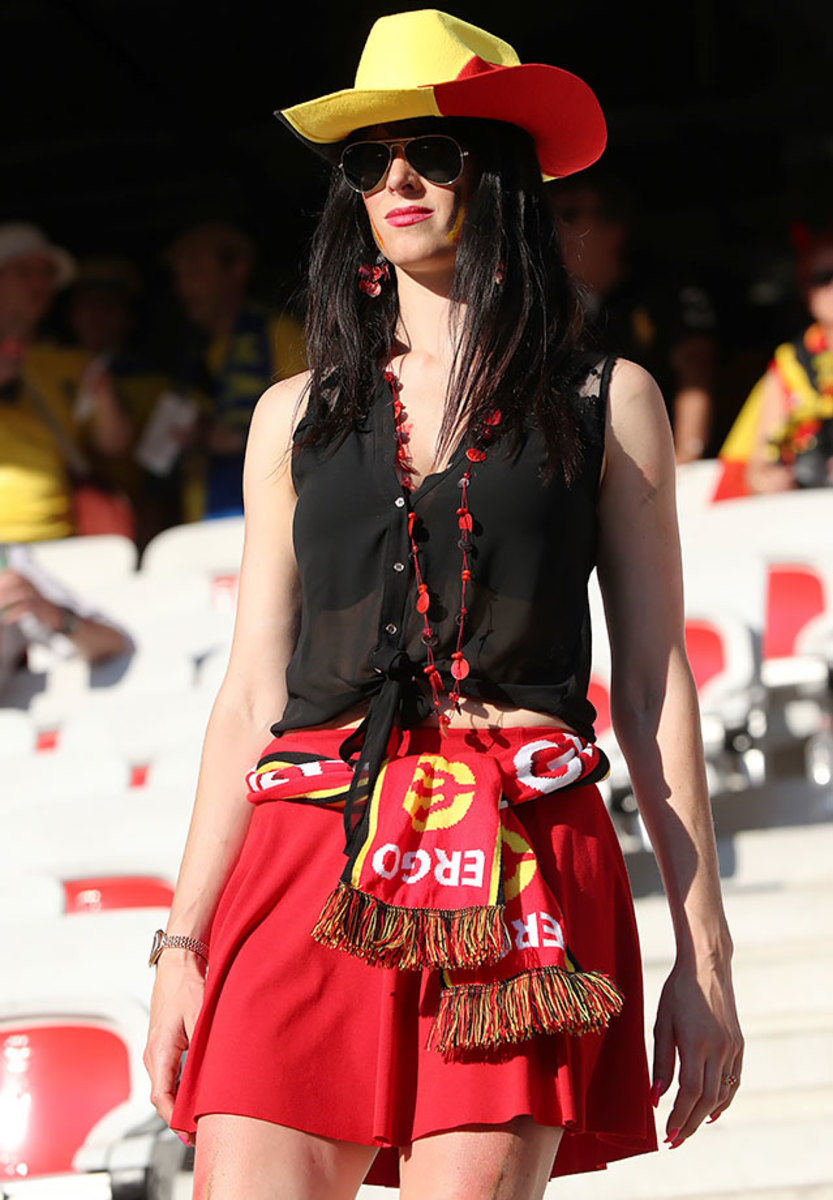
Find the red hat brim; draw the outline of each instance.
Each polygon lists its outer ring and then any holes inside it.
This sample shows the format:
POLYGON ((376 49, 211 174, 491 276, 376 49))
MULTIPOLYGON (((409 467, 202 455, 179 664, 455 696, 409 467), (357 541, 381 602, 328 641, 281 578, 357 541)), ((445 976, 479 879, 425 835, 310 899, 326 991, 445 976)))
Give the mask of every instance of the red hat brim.
POLYGON ((534 138, 542 174, 552 177, 562 177, 586 168, 602 156, 607 140, 606 122, 600 105, 594 93, 583 80, 569 72, 549 65, 525 63, 513 66, 494 66, 483 72, 432 86, 435 99, 442 116, 479 117, 509 122, 526 129, 534 138))

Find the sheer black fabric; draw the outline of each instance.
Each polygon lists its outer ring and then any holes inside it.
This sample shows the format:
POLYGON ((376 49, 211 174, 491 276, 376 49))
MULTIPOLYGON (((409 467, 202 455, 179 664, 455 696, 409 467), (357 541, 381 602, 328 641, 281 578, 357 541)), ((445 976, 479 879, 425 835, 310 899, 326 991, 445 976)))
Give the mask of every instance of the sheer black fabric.
MULTIPOLYGON (((336 447, 301 446, 306 418, 298 425, 292 471, 298 498, 294 522, 294 538, 301 583, 301 619, 297 645, 287 670, 288 702, 274 733, 317 725, 368 701, 370 713, 345 749, 363 749, 362 764, 373 775, 394 722, 414 726, 431 712, 431 697, 424 683, 425 654, 407 531, 409 510, 416 512, 415 535, 431 600, 428 617, 439 639, 433 653, 447 689, 451 684, 450 656, 456 644, 461 560, 456 512, 467 444, 464 438, 446 470, 429 476, 410 494, 396 476, 392 390, 379 372, 379 383, 366 415, 336 447)), ((573 400, 582 436, 583 460, 577 477, 569 487, 557 471, 545 479, 546 451, 539 431, 530 427, 516 446, 502 440, 491 446, 485 462, 472 464, 469 502, 474 521, 470 584, 463 650, 472 670, 460 685, 463 696, 551 714, 591 741, 595 712, 586 697, 591 653, 587 579, 595 564, 597 534, 596 505, 603 450, 607 392, 612 360, 600 365, 588 363, 573 400)))

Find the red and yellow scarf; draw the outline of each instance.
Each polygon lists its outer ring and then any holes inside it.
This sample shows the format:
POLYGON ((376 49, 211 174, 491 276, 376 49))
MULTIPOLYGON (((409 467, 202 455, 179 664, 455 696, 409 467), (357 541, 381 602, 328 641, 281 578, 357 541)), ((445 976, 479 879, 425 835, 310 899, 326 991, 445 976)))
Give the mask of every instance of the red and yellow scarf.
MULTIPOLYGON (((604 777, 608 763, 596 746, 560 729, 542 728, 540 737, 487 752, 467 744, 466 734, 444 741, 442 753, 389 754, 380 770, 342 877, 324 906, 312 935, 323 945, 353 954, 373 965, 406 969, 434 968, 442 971, 442 989, 429 1044, 445 1054, 518 1042, 540 1033, 580 1034, 604 1028, 621 1009, 622 997, 614 983, 602 973, 583 971, 570 951, 562 908, 542 874, 516 808, 525 802, 604 777)), ((282 753, 279 744, 247 775, 251 802, 279 799, 343 809, 354 769, 341 760, 299 751, 282 753)))

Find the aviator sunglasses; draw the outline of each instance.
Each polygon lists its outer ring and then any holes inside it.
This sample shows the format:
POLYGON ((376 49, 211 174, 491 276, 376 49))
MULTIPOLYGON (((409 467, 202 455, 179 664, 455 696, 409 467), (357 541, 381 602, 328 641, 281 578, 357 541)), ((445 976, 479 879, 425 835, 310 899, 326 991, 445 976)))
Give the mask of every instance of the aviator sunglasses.
POLYGON ((347 146, 342 153, 339 165, 345 180, 352 189, 361 193, 371 192, 381 184, 387 175, 396 149, 400 149, 409 165, 424 179, 437 185, 451 185, 459 179, 463 170, 463 158, 469 154, 452 137, 445 135, 426 135, 419 137, 356 142, 347 146))

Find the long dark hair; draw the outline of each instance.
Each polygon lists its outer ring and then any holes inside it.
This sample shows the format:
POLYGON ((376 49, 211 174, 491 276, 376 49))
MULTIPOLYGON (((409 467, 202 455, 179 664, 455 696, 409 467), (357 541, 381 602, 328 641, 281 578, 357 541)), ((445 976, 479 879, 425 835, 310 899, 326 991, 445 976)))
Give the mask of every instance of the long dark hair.
MULTIPOLYGON (((459 118, 397 123, 404 134, 411 123, 422 132, 430 125, 457 138, 472 153, 479 175, 464 215, 457 252, 451 301, 467 301, 465 307, 451 306, 456 353, 437 447, 441 457, 461 425, 475 433, 494 407, 501 409, 501 428, 517 438, 531 421, 541 429, 546 443, 549 475, 559 468, 569 482, 582 458, 579 436, 569 397, 577 379, 576 353, 581 327, 581 312, 563 262, 555 226, 545 196, 532 138, 521 128, 498 121, 459 118)), ((305 439, 317 443, 342 435, 365 413, 378 385, 378 368, 394 354, 399 307, 394 273, 375 299, 358 288, 358 266, 375 262, 378 252, 360 196, 351 190, 336 169, 312 245, 308 287, 307 348, 312 371, 308 407, 311 419, 305 439)))

